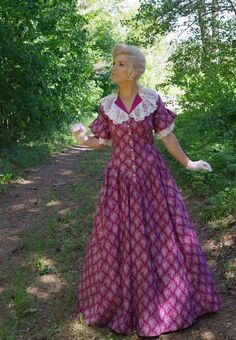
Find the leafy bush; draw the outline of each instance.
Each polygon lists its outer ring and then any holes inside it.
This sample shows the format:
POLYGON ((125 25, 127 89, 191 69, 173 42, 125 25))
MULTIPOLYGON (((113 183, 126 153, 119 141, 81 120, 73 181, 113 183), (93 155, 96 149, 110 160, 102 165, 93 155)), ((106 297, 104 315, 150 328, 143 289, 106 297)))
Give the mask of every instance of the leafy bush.
POLYGON ((64 128, 64 126, 83 115, 87 115, 94 110, 95 104, 99 96, 93 77, 93 62, 86 46, 87 33, 84 28, 85 20, 76 10, 76 0, 52 1, 6 0, 1 4, 0 27, 1 53, 0 88, 1 113, 0 122, 0 140, 29 141, 40 138, 45 139, 51 136, 53 132, 64 128))

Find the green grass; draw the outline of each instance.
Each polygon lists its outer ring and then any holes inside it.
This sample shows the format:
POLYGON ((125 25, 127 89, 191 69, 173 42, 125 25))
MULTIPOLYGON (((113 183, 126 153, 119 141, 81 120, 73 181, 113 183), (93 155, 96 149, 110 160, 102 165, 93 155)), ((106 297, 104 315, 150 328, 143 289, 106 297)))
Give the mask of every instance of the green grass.
POLYGON ((33 166, 41 164, 44 160, 48 158, 52 153, 56 152, 61 151, 72 144, 73 140, 71 136, 65 134, 59 133, 50 141, 44 142, 34 141, 27 143, 13 143, 5 145, 0 148, 0 191, 5 191, 6 189, 5 184, 14 179, 20 178, 21 170, 29 169, 33 166))
POLYGON ((3 314, 5 318, 1 323, 0 332, 0 339, 15 339, 15 332, 16 328, 20 333, 24 329, 26 320, 30 315, 34 314, 37 310, 36 308, 32 308, 29 295, 26 290, 29 273, 27 266, 22 266, 16 270, 12 279, 11 285, 1 294, 1 303, 3 307, 4 305, 5 314, 3 314))
POLYGON ((203 202, 202 208, 199 217, 203 223, 219 219, 224 219, 231 215, 235 217, 236 209, 236 167, 235 158, 236 140, 235 136, 236 126, 232 124, 228 126, 226 124, 221 128, 214 128, 215 120, 214 115, 200 114, 189 114, 179 115, 176 121, 176 127, 174 131, 183 149, 191 160, 204 160, 210 163, 213 170, 212 172, 202 171, 198 171, 192 172, 187 170, 178 163, 169 155, 160 142, 158 144, 162 153, 167 160, 178 186, 187 198, 197 198, 203 202))

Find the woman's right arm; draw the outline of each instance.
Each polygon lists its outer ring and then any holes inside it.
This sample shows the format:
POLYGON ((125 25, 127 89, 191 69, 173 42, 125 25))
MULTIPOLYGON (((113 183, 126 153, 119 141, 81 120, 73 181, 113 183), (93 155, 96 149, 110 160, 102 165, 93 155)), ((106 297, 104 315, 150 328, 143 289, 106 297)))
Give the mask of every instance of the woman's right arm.
POLYGON ((92 148, 96 148, 100 149, 108 146, 110 145, 104 144, 100 144, 98 138, 89 136, 88 137, 87 141, 85 141, 81 144, 92 148))
POLYGON ((99 139, 93 136, 86 136, 85 140, 84 137, 81 137, 81 132, 82 131, 78 130, 74 132, 73 131, 73 135, 75 139, 79 145, 83 145, 88 147, 100 149, 109 146, 106 144, 101 144, 99 143, 99 139))

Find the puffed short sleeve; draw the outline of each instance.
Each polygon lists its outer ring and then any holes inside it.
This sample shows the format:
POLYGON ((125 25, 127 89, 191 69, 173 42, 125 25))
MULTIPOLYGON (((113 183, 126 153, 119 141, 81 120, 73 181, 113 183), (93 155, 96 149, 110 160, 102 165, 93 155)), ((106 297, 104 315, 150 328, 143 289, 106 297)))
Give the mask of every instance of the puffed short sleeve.
POLYGON ((98 115, 90 125, 88 126, 92 132, 98 139, 100 144, 106 144, 111 145, 111 135, 109 129, 109 123, 108 118, 104 112, 104 111, 101 105, 100 104, 98 111, 98 115))
POLYGON ((175 125, 174 121, 177 115, 177 114, 172 111, 166 107, 162 100, 160 96, 159 96, 157 104, 157 109, 153 114, 153 122, 154 130, 158 139, 162 138, 168 134, 173 130, 175 125))

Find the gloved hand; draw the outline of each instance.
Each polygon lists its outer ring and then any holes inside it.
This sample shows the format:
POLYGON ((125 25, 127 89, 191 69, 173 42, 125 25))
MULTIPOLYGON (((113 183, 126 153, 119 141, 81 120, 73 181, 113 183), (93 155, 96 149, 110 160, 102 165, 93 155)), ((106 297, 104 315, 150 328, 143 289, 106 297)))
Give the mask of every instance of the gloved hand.
POLYGON ((187 164, 186 169, 191 171, 202 170, 206 170, 211 172, 212 170, 212 169, 209 163, 206 162, 202 160, 196 161, 192 162, 194 161, 189 160, 187 164))
POLYGON ((72 124, 70 127, 72 132, 76 132, 78 131, 85 132, 86 134, 86 129, 84 125, 81 123, 74 123, 76 124, 72 124))
POLYGON ((82 144, 88 140, 88 138, 86 134, 86 130, 85 126, 81 123, 77 123, 72 125, 71 126, 71 130, 75 139, 76 139, 77 143, 82 144))

